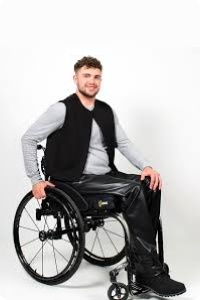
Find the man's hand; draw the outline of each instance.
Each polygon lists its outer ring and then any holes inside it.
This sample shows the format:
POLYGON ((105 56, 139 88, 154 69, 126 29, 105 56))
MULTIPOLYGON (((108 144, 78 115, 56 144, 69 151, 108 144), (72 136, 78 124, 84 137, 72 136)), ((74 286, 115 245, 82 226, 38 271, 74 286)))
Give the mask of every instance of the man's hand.
POLYGON ((162 185, 162 180, 159 173, 155 170, 154 170, 150 167, 145 167, 142 172, 141 175, 141 180, 144 180, 146 176, 150 176, 151 180, 150 181, 150 189, 156 190, 156 189, 158 186, 161 191, 162 185))
POLYGON ((32 191, 32 192, 35 198, 38 199, 46 197, 46 194, 44 189, 48 186, 53 186, 51 187, 55 186, 55 185, 48 181, 40 181, 34 185, 33 184, 32 191))

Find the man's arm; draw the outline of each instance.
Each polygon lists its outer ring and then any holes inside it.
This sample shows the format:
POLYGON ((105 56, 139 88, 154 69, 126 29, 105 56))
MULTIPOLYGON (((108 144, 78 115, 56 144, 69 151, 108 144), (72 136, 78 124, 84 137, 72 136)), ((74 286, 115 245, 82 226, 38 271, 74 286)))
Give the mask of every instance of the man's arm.
POLYGON ((130 163, 140 170, 143 170, 145 167, 150 166, 150 162, 146 159, 144 157, 133 142, 128 138, 120 124, 117 116, 115 112, 114 111, 115 126, 116 132, 116 136, 118 147, 117 149, 130 161, 130 163))
POLYGON ((117 116, 115 112, 113 112, 114 114, 115 125, 116 133, 116 137, 118 146, 118 150, 137 168, 142 171, 141 176, 141 180, 144 180, 145 176, 149 176, 151 177, 150 188, 154 189, 155 190, 159 185, 159 189, 161 189, 162 185, 162 180, 159 173, 152 168, 150 163, 147 159, 146 160, 142 154, 135 145, 126 135, 120 124, 117 116))
POLYGON ((38 119, 25 133, 22 137, 21 142, 22 140, 22 147, 25 167, 26 173, 31 180, 33 186, 42 180, 39 170, 38 166, 37 155, 37 144, 47 138, 51 133, 60 128, 61 128, 64 122, 66 111, 66 106, 62 103, 58 102, 49 107, 49 109, 42 115, 38 119))

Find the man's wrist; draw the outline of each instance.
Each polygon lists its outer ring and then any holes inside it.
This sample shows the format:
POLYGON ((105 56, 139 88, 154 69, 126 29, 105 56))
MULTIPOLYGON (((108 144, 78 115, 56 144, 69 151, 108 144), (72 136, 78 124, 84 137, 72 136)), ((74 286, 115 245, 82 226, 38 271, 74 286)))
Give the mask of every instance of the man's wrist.
POLYGON ((32 188, 35 184, 36 184, 43 181, 43 179, 42 178, 38 179, 34 178, 35 179, 31 179, 32 188))
POLYGON ((145 168, 149 168, 154 169, 152 167, 148 165, 149 166, 145 166, 143 169, 144 171, 145 168))

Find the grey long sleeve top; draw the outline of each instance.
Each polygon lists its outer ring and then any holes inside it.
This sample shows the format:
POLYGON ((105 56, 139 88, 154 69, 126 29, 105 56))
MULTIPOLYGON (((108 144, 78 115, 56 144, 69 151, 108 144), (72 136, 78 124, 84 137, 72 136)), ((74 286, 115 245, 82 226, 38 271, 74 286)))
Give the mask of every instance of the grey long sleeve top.
MULTIPOLYGON (((30 178, 33 185, 42 179, 38 168, 37 153, 37 143, 38 143, 44 140, 54 131, 62 127, 65 119, 66 107, 63 102, 57 102, 49 107, 47 111, 42 115, 39 118, 25 133, 22 137, 22 147, 25 166, 26 174, 30 178)), ((87 158, 83 174, 94 174, 99 175, 107 173, 111 170, 109 166, 109 161, 107 153, 103 144, 103 136, 101 131, 95 120, 93 118, 92 125, 92 129, 87 158)), ((114 113, 114 117, 116 132, 116 137, 119 151, 136 167, 142 171, 144 167, 151 165, 149 163, 138 150, 134 143, 132 143, 126 135, 121 126, 115 112, 114 113)), ((92 110, 94 106, 85 108, 92 110)))

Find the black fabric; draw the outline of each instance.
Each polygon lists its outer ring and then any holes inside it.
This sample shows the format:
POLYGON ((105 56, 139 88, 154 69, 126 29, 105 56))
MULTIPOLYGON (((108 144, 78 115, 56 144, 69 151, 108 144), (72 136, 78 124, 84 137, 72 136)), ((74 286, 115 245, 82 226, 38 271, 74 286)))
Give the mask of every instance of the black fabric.
POLYGON ((107 194, 85 194, 87 195, 83 195, 88 205, 89 210, 92 211, 103 211, 107 210, 112 211, 110 210, 115 210, 115 196, 107 194))
POLYGON ((95 108, 91 111, 84 107, 76 94, 75 93, 61 101, 65 104, 67 109, 64 124, 60 129, 52 133, 47 139, 45 155, 46 172, 48 176, 53 176, 56 180, 73 181, 79 179, 84 169, 87 157, 91 134, 92 120, 94 118, 102 131, 109 158, 111 169, 117 169, 114 165, 114 150, 117 145, 115 134, 115 128, 113 112, 109 105, 104 102, 99 100, 95 100, 95 108))
MULTIPOLYGON (((134 178, 131 179, 133 180, 128 179, 124 179, 117 177, 116 177, 110 173, 111 174, 103 175, 99 175, 85 174, 80 177, 80 179, 71 183, 73 187, 79 191, 82 195, 89 194, 111 194, 113 195, 125 197, 128 193, 130 193, 133 187, 134 182, 134 178)), ((135 175, 136 180, 138 175, 135 175)))
POLYGON ((152 292, 153 292, 159 295, 159 296, 166 297, 172 296, 179 295, 185 292, 186 292, 186 288, 184 284, 182 283, 171 279, 169 275, 163 272, 158 276, 153 277, 149 278, 143 278, 145 277, 140 278, 138 275, 136 278, 136 284, 140 286, 142 286, 149 289, 151 293, 152 292))
POLYGON ((68 195, 74 202, 81 212, 82 211, 87 211, 89 208, 88 204, 84 197, 82 197, 80 193, 79 193, 71 186, 65 182, 58 181, 51 178, 51 183, 52 183, 57 186, 56 187, 60 189, 68 195))
POLYGON ((94 114, 94 118, 101 130, 104 137, 106 149, 108 154, 109 160, 109 165, 112 170, 117 170, 116 166, 114 164, 114 157, 115 153, 114 151, 117 146, 117 144, 115 134, 115 129, 114 116, 110 107, 104 102, 97 100, 95 105, 94 114), (105 116, 107 115, 108 117, 105 116))
POLYGON ((164 271, 159 259, 156 247, 156 240, 157 226, 159 221, 161 193, 160 190, 153 191, 149 187, 149 180, 148 178, 142 181, 140 179, 140 175, 132 174, 127 174, 116 171, 112 171, 105 175, 85 175, 81 176, 80 180, 71 183, 74 188, 83 195, 90 194, 90 195, 101 194, 99 193, 120 196, 120 208, 129 229, 130 236, 132 262, 133 260, 136 268, 136 275, 139 276, 149 277, 156 276, 164 271))

